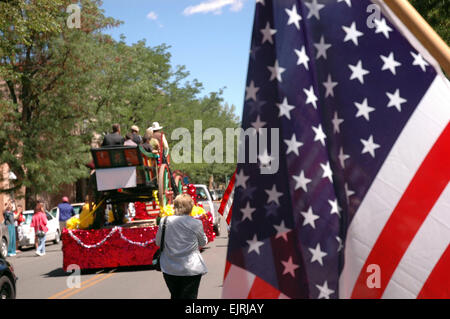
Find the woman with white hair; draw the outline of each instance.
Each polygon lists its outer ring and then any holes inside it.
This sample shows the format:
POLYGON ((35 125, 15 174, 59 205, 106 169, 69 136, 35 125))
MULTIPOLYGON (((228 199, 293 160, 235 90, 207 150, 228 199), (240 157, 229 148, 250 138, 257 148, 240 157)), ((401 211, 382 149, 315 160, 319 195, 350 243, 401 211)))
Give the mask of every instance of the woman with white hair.
POLYGON ((190 216, 194 203, 193 199, 187 194, 181 194, 174 199, 174 216, 169 216, 162 219, 155 239, 156 245, 161 246, 161 241, 165 247, 161 247, 160 266, 166 283, 171 294, 171 299, 196 299, 198 294, 198 289, 200 284, 201 276, 207 273, 207 268, 198 248, 205 246, 208 241, 203 229, 203 225, 201 221, 190 216), (162 238, 163 226, 165 228, 164 241, 162 238))

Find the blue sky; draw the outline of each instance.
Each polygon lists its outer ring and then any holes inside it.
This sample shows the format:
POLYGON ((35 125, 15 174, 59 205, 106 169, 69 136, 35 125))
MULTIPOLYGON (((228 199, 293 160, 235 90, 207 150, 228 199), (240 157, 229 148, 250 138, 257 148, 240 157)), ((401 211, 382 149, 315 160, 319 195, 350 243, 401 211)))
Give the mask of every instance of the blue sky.
POLYGON ((225 87, 223 96, 225 102, 236 105, 236 115, 241 117, 244 97, 254 12, 255 0, 104 0, 102 7, 106 15, 125 22, 120 27, 105 31, 118 40, 121 34, 125 34, 129 45, 145 38, 148 46, 155 46, 164 43, 172 47, 168 50, 172 55, 172 65, 185 65, 191 75, 189 80, 195 78, 203 84, 204 88, 202 96, 225 87))

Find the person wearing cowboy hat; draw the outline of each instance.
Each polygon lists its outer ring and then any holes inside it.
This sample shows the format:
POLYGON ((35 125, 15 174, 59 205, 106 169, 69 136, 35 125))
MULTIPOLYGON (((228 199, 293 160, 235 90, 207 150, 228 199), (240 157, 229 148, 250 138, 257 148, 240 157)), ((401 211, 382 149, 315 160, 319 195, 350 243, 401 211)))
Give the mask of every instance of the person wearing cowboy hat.
POLYGON ((132 141, 136 143, 138 145, 142 144, 143 140, 141 136, 139 134, 139 127, 135 125, 134 125, 132 126, 131 127, 132 141))
POLYGON ((165 157, 167 157, 169 150, 169 146, 164 134, 162 130, 163 127, 157 122, 153 122, 152 125, 148 130, 150 130, 153 132, 152 137, 159 141, 160 145, 162 144, 163 146, 163 152, 165 157))

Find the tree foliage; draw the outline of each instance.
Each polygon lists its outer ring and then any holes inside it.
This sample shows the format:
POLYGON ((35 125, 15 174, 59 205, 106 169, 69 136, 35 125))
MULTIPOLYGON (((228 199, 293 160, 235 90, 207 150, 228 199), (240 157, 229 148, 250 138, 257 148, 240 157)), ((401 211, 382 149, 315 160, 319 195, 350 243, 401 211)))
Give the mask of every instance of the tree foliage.
POLYGON ((430 25, 442 38, 447 44, 450 44, 450 4, 448 0, 409 0, 410 2, 423 17, 430 25))
MULTIPOLYGON (((134 124, 145 130, 154 121, 161 122, 170 141, 170 132, 177 127, 193 128, 193 119, 202 119, 208 126, 221 128, 238 126, 238 120, 233 114, 233 108, 224 105, 219 92, 215 92, 205 97, 198 97, 203 87, 198 81, 186 82, 188 73, 183 66, 174 68, 170 64, 169 46, 148 47, 144 40, 129 46, 123 37, 117 42, 101 31, 121 24, 121 22, 105 16, 98 0, 81 0, 81 29, 68 29, 66 22, 69 14, 65 10, 72 0, 44 0, 38 1, 16 0, 0 3, 0 163, 7 163, 18 178, 13 188, 27 186, 27 197, 42 191, 56 192, 62 184, 72 183, 89 174, 85 165, 90 159, 89 151, 94 134, 109 131, 112 123, 120 123, 124 132, 134 124)), ((220 165, 214 168, 202 164, 188 169, 189 173, 204 182, 215 171, 232 173, 232 166, 220 165)))

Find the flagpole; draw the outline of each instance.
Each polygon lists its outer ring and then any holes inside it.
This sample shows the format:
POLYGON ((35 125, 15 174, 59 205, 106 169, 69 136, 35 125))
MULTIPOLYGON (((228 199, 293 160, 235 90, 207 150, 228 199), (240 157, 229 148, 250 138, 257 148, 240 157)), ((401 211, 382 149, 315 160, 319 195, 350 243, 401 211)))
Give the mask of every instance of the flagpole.
POLYGON ((437 61, 445 72, 450 76, 450 48, 434 30, 415 9, 407 0, 384 0, 386 4, 416 37, 437 61))

